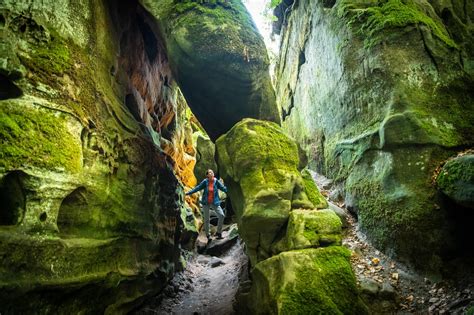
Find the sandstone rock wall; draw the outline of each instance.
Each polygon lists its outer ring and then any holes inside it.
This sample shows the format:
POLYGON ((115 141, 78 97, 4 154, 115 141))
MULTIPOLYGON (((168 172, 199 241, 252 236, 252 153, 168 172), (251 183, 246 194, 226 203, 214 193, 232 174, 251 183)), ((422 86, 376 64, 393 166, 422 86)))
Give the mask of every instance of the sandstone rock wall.
POLYGON ((32 1, 2 1, 0 5, 0 125, 0 254, 2 261, 0 268, 0 312, 49 313, 54 306, 54 313, 110 313, 125 312, 144 296, 160 290, 180 265, 180 232, 184 224, 192 230, 192 223, 186 223, 182 187, 178 178, 191 187, 196 182, 192 171, 195 153, 183 109, 186 105, 173 79, 157 22, 136 2, 94 1, 32 1))
POLYGON ((436 168, 443 160, 474 144, 473 46, 472 19, 474 5, 472 1, 339 1, 304 1, 285 1, 280 8, 280 25, 282 29, 281 55, 277 67, 277 102, 281 108, 284 129, 295 138, 309 154, 310 166, 345 184, 346 202, 353 211, 357 212, 362 228, 377 246, 424 269, 438 270, 446 253, 455 251, 460 240, 452 236, 458 225, 449 213, 458 210, 454 204, 445 202, 444 198, 436 192, 431 179, 436 168))

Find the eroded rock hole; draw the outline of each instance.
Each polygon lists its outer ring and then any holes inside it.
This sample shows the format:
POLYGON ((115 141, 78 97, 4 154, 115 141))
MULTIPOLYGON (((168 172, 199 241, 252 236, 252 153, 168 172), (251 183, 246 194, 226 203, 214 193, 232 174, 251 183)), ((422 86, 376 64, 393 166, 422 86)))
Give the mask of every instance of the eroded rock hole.
POLYGON ((306 59, 304 51, 301 51, 299 55, 299 66, 303 65, 306 61, 306 59))
POLYGON ((89 208, 86 197, 86 191, 85 187, 79 187, 73 191, 67 196, 64 199, 61 204, 58 215, 57 224, 60 234, 65 235, 74 235, 81 231, 81 227, 83 227, 85 223, 87 223, 90 217, 90 213, 89 208))
POLYGON ((47 218, 47 214, 46 212, 42 212, 39 217, 39 219, 41 222, 45 222, 47 218))
POLYGON ((326 8, 331 8, 335 5, 336 1, 337 0, 324 0, 323 3, 323 7, 326 8))
POLYGON ((19 88, 5 76, 0 74, 0 100, 2 100, 21 97, 22 93, 21 89, 19 88))
POLYGON ((26 200, 22 183, 26 175, 23 171, 13 171, 5 176, 0 183, 0 225, 15 225, 20 223, 23 218, 25 212, 26 200))
POLYGON ((445 25, 449 24, 450 21, 452 17, 452 14, 450 10, 446 8, 442 10, 441 17, 445 25))
POLYGON ((134 95, 132 94, 127 94, 125 98, 125 103, 128 109, 133 116, 137 121, 141 121, 141 119, 139 109, 139 105, 136 100, 134 95))
POLYGON ((149 25, 140 18, 137 19, 139 29, 142 34, 143 38, 145 51, 150 63, 153 63, 156 58, 158 54, 158 41, 149 25))

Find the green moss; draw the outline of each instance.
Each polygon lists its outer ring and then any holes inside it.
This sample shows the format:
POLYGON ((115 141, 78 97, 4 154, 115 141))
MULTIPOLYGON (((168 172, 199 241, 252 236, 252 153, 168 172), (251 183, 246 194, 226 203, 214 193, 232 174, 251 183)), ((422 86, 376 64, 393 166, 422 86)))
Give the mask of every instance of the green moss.
POLYGON ((252 295, 259 299, 254 302, 254 307, 262 313, 295 314, 366 314, 367 310, 359 298, 354 275, 349 262, 350 253, 345 247, 335 246, 324 248, 300 250, 282 253, 258 264, 253 272, 254 284, 252 295))
POLYGON ((437 185, 442 191, 446 195, 459 204, 469 207, 474 207, 474 155, 470 154, 449 160, 443 167, 436 180, 437 185))
POLYGON ((31 71, 47 76, 50 74, 62 75, 70 68, 72 64, 68 45, 58 36, 54 36, 49 43, 40 45, 31 52, 28 57, 22 57, 22 60, 31 71))
POLYGON ((307 170, 303 170, 302 173, 306 195, 308 196, 308 198, 313 204, 316 208, 320 209, 327 208, 328 205, 326 200, 319 191, 319 190, 314 181, 309 171, 307 170))
POLYGON ((474 315, 474 306, 470 306, 466 311, 466 315, 474 315))
POLYGON ((339 6, 338 12, 340 17, 345 16, 350 12, 356 13, 349 19, 349 24, 357 24, 361 21, 363 21, 358 32, 365 37, 365 41, 368 46, 371 46, 382 40, 384 35, 382 31, 388 28, 400 28, 409 25, 413 25, 422 24, 428 27, 434 35, 442 41, 449 47, 458 49, 458 45, 450 37, 447 31, 441 22, 434 19, 429 16, 412 0, 391 0, 379 1, 379 5, 366 8, 358 8, 352 2, 347 0, 342 2, 339 6))
POLYGON ((22 107, 17 103, 11 103, 5 100, 0 106, 0 136, 1 146, 0 155, 1 159, 0 166, 6 169, 13 169, 22 167, 33 166, 48 168, 63 168, 71 172, 77 172, 81 166, 81 150, 80 145, 70 133, 65 125, 64 119, 55 115, 51 111, 28 107, 22 107))

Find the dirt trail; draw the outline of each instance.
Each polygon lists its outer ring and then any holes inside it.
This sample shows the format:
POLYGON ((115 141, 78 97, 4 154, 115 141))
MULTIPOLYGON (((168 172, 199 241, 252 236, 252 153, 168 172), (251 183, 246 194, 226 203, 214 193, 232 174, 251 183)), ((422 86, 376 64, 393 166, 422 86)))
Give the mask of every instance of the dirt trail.
POLYGON ((319 174, 313 172, 312 175, 322 194, 332 203, 332 207, 337 207, 336 211, 345 213, 346 220, 345 224, 343 244, 353 252, 351 263, 365 301, 370 304, 373 314, 474 314, 474 290, 473 267, 466 268, 462 281, 456 278, 443 280, 425 276, 395 259, 389 257, 370 244, 359 230, 359 226, 355 219, 349 214, 345 207, 345 203, 340 192, 340 187, 333 185, 332 181, 319 174))
MULTIPOLYGON (((236 293, 239 286, 239 277, 246 268, 247 259, 244 253, 242 244, 238 241, 226 252, 220 257, 200 254, 196 254, 188 263, 184 272, 177 274, 169 286, 165 289, 163 294, 155 298, 140 309, 136 311, 136 314, 173 314, 185 315, 192 314, 194 315, 217 314, 221 315, 234 314, 233 305, 236 293)), ((226 242, 227 232, 223 232, 224 240, 219 242, 226 242)), ((199 241, 203 242, 205 237, 201 236, 199 241)))

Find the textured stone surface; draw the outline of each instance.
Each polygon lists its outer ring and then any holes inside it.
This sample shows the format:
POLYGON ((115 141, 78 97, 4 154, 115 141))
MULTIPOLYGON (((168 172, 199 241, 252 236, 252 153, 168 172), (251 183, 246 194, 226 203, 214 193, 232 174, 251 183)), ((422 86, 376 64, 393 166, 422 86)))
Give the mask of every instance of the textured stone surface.
POLYGON ((185 209, 182 189, 177 176, 192 187, 194 156, 190 128, 186 131, 185 103, 174 82, 162 44, 158 24, 137 4, 61 0, 57 1, 2 1, 0 5, 0 26, 2 34, 0 41, 0 255, 2 259, 0 270, 0 313, 49 313, 54 305, 54 313, 127 313, 140 298, 161 289, 180 266, 179 241, 187 242, 196 228, 185 209), (180 238, 183 227, 191 234, 187 239, 180 238), (168 150, 172 142, 174 151, 168 150))
POLYGON ((216 143, 219 169, 228 187, 234 210, 236 214, 240 228, 240 233, 248 248, 247 252, 253 265, 263 259, 270 257, 270 248, 273 241, 288 219, 289 213, 292 209, 303 208, 313 209, 314 205, 309 201, 304 188, 304 182, 298 169, 299 161, 298 151, 296 143, 283 133, 281 129, 274 123, 250 119, 244 119, 235 126, 226 134, 220 137, 216 143))
POLYGON ((470 154, 449 160, 442 168, 437 178, 437 184, 439 189, 458 204, 473 209, 474 207, 474 155, 470 154))
POLYGON ((195 139, 195 146, 197 151, 196 158, 196 165, 194 168, 194 173, 196 178, 204 178, 207 170, 212 169, 215 173, 217 170, 217 165, 215 159, 215 146, 213 142, 205 135, 202 132, 198 131, 193 134, 193 136, 195 139))
POLYGON ((298 250, 285 252, 261 262, 256 265, 252 272, 253 285, 249 296, 256 296, 249 308, 256 314, 367 314, 368 312, 358 295, 354 275, 349 262, 350 252, 343 247, 336 246, 324 248, 298 250))
POLYGON ((341 231, 342 223, 338 216, 330 209, 322 210, 294 210, 290 212, 288 224, 285 237, 281 240, 275 243, 272 247, 273 254, 285 251, 315 247, 334 245, 341 245, 342 236, 341 231))
POLYGON ((304 168, 298 148, 294 140, 285 135, 280 127, 274 123, 245 118, 217 140, 216 144, 219 169, 226 182, 239 225, 239 232, 246 245, 246 249, 252 268, 252 285, 250 292, 242 293, 238 299, 238 311, 247 314, 285 314, 350 313, 365 314, 366 310, 359 298, 349 260, 350 254, 348 250, 341 247, 341 219, 330 209, 318 210, 313 200, 320 206, 327 203, 320 194, 311 178, 301 174, 300 169, 304 168), (321 246, 329 247, 314 249, 321 246))
POLYGON ((391 0, 362 2, 352 1, 305 1, 290 7, 282 33, 282 48, 277 70, 277 100, 283 115, 283 128, 299 142, 309 155, 309 165, 339 182, 345 182, 346 198, 358 213, 361 226, 375 245, 397 255, 421 268, 435 270, 439 268, 443 250, 451 248, 460 240, 453 239, 447 219, 449 207, 441 206, 441 197, 430 183, 436 166, 461 148, 472 146, 474 139, 473 51, 472 14, 473 2, 446 1, 440 2, 391 0))
POLYGON ((280 121, 268 70, 268 59, 264 43, 244 6, 240 0, 202 2, 194 0, 167 0, 159 1, 141 0, 142 4, 162 22, 173 72, 191 108, 213 141, 226 132, 236 123, 246 117, 258 118, 278 122, 280 121))

